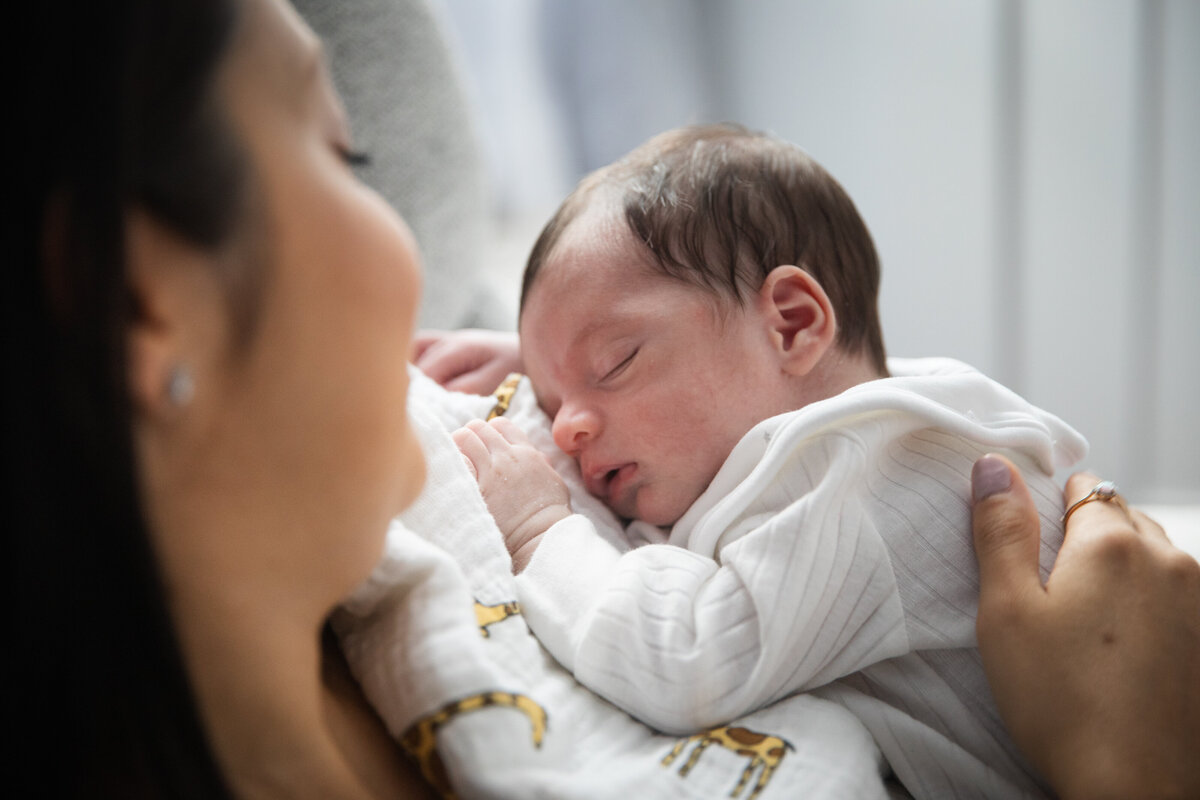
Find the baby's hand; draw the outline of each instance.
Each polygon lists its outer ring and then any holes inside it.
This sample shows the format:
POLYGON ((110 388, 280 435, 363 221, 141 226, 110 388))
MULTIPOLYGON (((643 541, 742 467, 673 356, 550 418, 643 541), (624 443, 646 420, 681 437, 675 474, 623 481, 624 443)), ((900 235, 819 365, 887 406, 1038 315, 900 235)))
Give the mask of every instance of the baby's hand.
POLYGON ((505 538, 506 545, 513 559, 514 571, 519 572, 526 566, 545 531, 571 513, 568 489, 545 458, 529 441, 520 429, 507 418, 498 417, 490 422, 474 420, 453 433, 452 437, 475 475, 488 508, 505 538))

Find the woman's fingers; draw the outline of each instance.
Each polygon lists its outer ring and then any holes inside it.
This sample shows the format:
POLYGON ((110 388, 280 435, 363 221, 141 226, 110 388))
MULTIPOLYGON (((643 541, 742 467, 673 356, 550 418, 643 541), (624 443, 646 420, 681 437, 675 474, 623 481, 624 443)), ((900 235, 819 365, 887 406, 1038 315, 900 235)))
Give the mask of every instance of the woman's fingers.
MULTIPOLYGON (((979 648, 998 709, 1017 743, 1062 797, 1145 796, 1200 796, 1200 766, 1194 757, 1194 742, 1200 740, 1200 696, 1195 677, 1200 673, 1200 564, 1167 542, 1158 526, 1139 512, 1125 509, 1104 491, 1075 508, 1066 521, 1066 536, 1044 589, 1037 579, 1036 553, 1038 522, 1021 479, 1005 460, 990 455, 978 461, 974 475, 973 527, 982 576, 977 628, 979 648)), ((1095 474, 1073 475, 1064 493, 1067 509, 1087 497, 1100 482, 1095 474)))
POLYGON ((1068 479, 1064 492, 1066 510, 1065 540, 1062 549, 1071 554, 1078 545, 1077 539, 1084 537, 1091 539, 1106 537, 1116 542, 1125 537, 1141 536, 1160 544, 1170 545, 1170 541, 1162 527, 1142 512, 1129 506, 1113 484, 1101 480, 1093 473, 1081 472, 1073 475, 1068 479), (1109 486, 1116 493, 1109 497, 1109 486))
POLYGON ((439 339, 425 344, 414 357, 413 363, 430 378, 439 384, 446 385, 454 380, 477 371, 481 366, 487 363, 488 354, 472 346, 464 346, 452 339, 439 339))
POLYGON ((975 548, 979 564, 981 585, 980 616, 985 616, 990 610, 1009 605, 1026 593, 1042 589, 1038 569, 1038 554, 1040 526, 1036 508, 1020 473, 1006 458, 990 454, 976 461, 972 473, 972 525, 975 548))
POLYGON ((409 361, 417 362, 422 356, 428 348, 440 341, 448 334, 448 331, 436 329, 424 329, 418 331, 414 336, 412 346, 412 355, 409 361))
POLYGON ((444 380, 442 384, 445 388, 451 391, 484 396, 491 394, 503 381, 509 373, 508 369, 504 364, 497 362, 488 362, 477 367, 460 373, 444 380))
POLYGON ((1072 530, 1111 530, 1115 528, 1126 528, 1136 530, 1129 508, 1114 483, 1102 480, 1090 472, 1080 472, 1072 475, 1067 481, 1064 492, 1066 532, 1068 536, 1072 530))
POLYGON ((516 333, 468 329, 451 331, 430 330, 419 332, 414 342, 413 363, 430 378, 450 390, 485 395, 493 391, 508 374, 521 369, 519 342, 516 333))
POLYGON ((1130 511, 1135 526, 1138 531, 1143 534, 1166 542, 1170 541, 1164 529, 1156 521, 1139 510, 1131 507, 1130 511))

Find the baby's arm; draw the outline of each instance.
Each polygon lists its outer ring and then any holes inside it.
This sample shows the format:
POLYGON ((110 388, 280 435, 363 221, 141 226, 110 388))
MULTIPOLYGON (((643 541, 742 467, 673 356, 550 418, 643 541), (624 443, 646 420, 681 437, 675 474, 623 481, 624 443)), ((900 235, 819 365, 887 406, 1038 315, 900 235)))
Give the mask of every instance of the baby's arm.
POLYGON ((863 667, 908 651, 908 642, 885 551, 869 530, 844 533, 835 526, 815 532, 822 540, 796 549, 797 532, 806 524, 799 514, 769 519, 721 551, 721 561, 671 544, 651 544, 621 553, 600 539, 577 513, 551 529, 516 580, 524 618, 543 645, 578 681, 653 728, 672 733, 692 732, 741 716, 793 691, 819 686, 863 667))
POLYGON ((453 433, 452 437, 474 473, 487 506, 502 534, 513 561, 514 572, 519 572, 525 567, 545 532, 556 523, 572 515, 567 487, 548 462, 516 425, 506 418, 499 417, 489 422, 474 420, 453 433))

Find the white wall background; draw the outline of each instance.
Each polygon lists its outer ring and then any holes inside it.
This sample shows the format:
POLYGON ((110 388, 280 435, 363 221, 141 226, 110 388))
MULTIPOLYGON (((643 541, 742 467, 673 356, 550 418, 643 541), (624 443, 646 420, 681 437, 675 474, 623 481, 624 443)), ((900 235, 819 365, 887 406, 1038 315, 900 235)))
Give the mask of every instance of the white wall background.
POLYGON ((1116 480, 1137 503, 1200 502, 1200 2, 1189 0, 905 0, 697 0, 444 0, 472 74, 497 188, 497 214, 509 231, 500 258, 515 273, 537 229, 577 177, 666 128, 689 122, 730 119, 773 132, 806 148, 845 184, 873 232, 883 263, 882 316, 888 349, 893 356, 949 355, 972 363, 1078 427, 1093 443, 1089 467, 1116 480))

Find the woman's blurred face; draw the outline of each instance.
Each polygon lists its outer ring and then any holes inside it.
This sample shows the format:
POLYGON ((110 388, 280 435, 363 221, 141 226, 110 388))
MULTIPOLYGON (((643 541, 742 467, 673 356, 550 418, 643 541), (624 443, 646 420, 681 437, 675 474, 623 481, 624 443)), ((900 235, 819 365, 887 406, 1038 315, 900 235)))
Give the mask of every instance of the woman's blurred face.
POLYGON ((380 554, 386 522, 413 499, 424 481, 424 461, 406 416, 407 364, 420 288, 420 269, 412 235, 401 219, 378 195, 357 180, 346 160, 352 141, 316 38, 284 0, 245 0, 239 27, 220 74, 218 90, 236 135, 249 155, 252 210, 249 216, 264 287, 256 324, 245 352, 232 352, 220 378, 222 395, 214 413, 221 415, 218 465, 224 464, 256 488, 245 494, 279 510, 272 521, 286 533, 278 544, 301 572, 317 567, 343 580, 363 578, 380 554))

